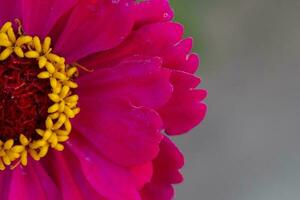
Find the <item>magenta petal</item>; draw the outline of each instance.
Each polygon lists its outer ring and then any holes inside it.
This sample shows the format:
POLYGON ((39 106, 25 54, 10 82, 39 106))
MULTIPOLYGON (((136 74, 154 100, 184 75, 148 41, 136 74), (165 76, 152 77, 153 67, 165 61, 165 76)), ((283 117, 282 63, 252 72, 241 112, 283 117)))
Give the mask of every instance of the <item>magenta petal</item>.
POLYGON ((171 96, 173 88, 169 81, 170 77, 170 71, 166 69, 161 68, 161 63, 160 59, 154 58, 149 59, 144 57, 134 57, 127 60, 112 68, 102 69, 97 70, 94 72, 81 77, 78 81, 80 85, 79 92, 83 98, 90 96, 102 99, 112 99, 110 98, 124 99, 130 101, 135 106, 143 106, 153 108, 155 109, 160 107, 167 103, 171 96))
MULTIPOLYGON (((199 78, 189 73, 193 73, 197 70, 199 63, 199 57, 195 54, 190 54, 192 46, 192 38, 181 40, 183 33, 183 29, 181 25, 170 22, 165 23, 157 23, 144 26, 132 33, 128 39, 119 46, 109 51, 99 53, 82 60, 83 65, 98 67, 114 67, 118 63, 130 56, 135 55, 160 56, 163 62, 162 66, 172 69, 172 83, 174 87, 172 97, 167 104, 158 109, 164 121, 164 127, 168 133, 173 135, 185 133, 201 122, 205 115, 206 111, 206 106, 201 102, 206 95, 206 91, 194 89, 200 84, 199 78), (185 87, 181 88, 183 84, 185 87)), ((134 94, 140 94, 136 92, 131 92, 134 94)), ((150 104, 140 104, 147 106, 150 104)))
POLYGON ((183 68, 187 60, 187 56, 190 52, 192 48, 192 44, 193 44, 192 38, 187 38, 164 50, 162 57, 164 58, 164 67, 169 67, 167 68, 175 69, 183 71, 187 71, 183 68))
POLYGON ((197 125, 202 121, 206 113, 207 108, 206 105, 196 100, 201 98, 206 95, 206 92, 202 90, 196 90, 194 91, 188 91, 184 93, 179 94, 173 97, 168 104, 161 109, 160 113, 164 121, 165 128, 167 133, 171 135, 176 135, 185 133, 189 131, 197 125), (181 99, 181 95, 185 95, 187 99, 181 99))
POLYGON ((162 126, 161 120, 159 116, 151 107, 158 107, 163 105, 169 100, 172 89, 169 80, 169 72, 161 69, 159 60, 155 59, 134 59, 122 63, 114 68, 97 70, 96 72, 87 75, 80 78, 80 88, 79 93, 81 97, 80 100, 81 113, 74 120, 74 127, 85 137, 98 147, 102 153, 110 159, 119 164, 130 166, 136 164, 141 164, 152 160, 157 154, 160 141, 162 137, 160 133, 162 126), (144 107, 149 106, 150 108, 144 107))
POLYGON ((131 171, 136 181, 136 184, 138 189, 142 189, 142 188, 146 183, 150 182, 153 174, 153 167, 152 162, 148 162, 148 163, 141 165, 133 166, 135 167, 131 168, 131 171))
POLYGON ((130 171, 126 168, 121 167, 109 161, 104 158, 98 152, 94 151, 93 146, 86 142, 77 135, 77 136, 68 141, 68 146, 76 155, 80 162, 80 165, 82 170, 92 187, 107 199, 114 200, 139 200, 140 196, 137 190, 133 176, 130 171))
POLYGON ((17 19, 22 19, 22 2, 19 0, 0 0, 0 23, 1 25, 8 21, 14 21, 14 19, 19 18, 17 19))
POLYGON ((11 181, 12 173, 14 171, 12 171, 8 169, 6 170, 1 172, 0 175, 0 189, 1 199, 7 200, 9 195, 9 191, 8 187, 9 187, 11 181))
POLYGON ((61 0, 42 0, 38 1, 34 0, 23 0, 23 23, 24 29, 27 34, 37 35, 43 38, 48 35, 51 29, 62 15, 63 15, 69 10, 73 7, 78 0, 63 0, 63 4, 61 0))
POLYGON ((55 51, 66 57, 69 62, 73 62, 90 54, 112 48, 119 44, 129 33, 131 31, 133 24, 133 18, 127 3, 123 1, 116 4, 112 1, 100 0, 87 0, 85 1, 81 1, 73 10, 68 21, 55 46, 55 51))
POLYGON ((193 53, 189 55, 188 54, 186 62, 182 68, 182 70, 190 73, 193 74, 196 72, 200 64, 200 59, 198 55, 194 53, 193 53))
POLYGON ((179 183, 184 179, 178 170, 183 167, 184 161, 183 155, 181 153, 173 143, 165 136, 161 143, 159 155, 157 157, 153 162, 153 176, 151 182, 145 185, 141 192, 142 196, 144 200, 153 200, 151 199, 160 200, 169 200, 173 198, 174 192, 172 184, 179 183))
POLYGON ((61 191, 64 200, 70 199, 75 200, 84 200, 80 191, 79 185, 75 182, 74 183, 73 176, 75 176, 71 174, 71 167, 69 168, 67 167, 65 162, 66 162, 62 157, 61 153, 56 153, 52 153, 56 156, 51 156, 51 168, 48 170, 53 170, 53 177, 58 185, 61 191), (55 167, 59 162, 59 170, 55 167))
POLYGON ((152 160, 157 155, 159 148, 159 144, 162 138, 160 131, 162 126, 160 118, 157 113, 152 110, 142 107, 135 107, 124 101, 111 99, 109 102, 102 101, 95 96, 89 99, 85 98, 81 98, 81 106, 82 112, 74 121, 74 126, 81 134, 85 138, 98 147, 99 151, 103 153, 107 158, 119 164, 129 166, 146 162, 152 160))
POLYGON ((159 154, 155 160, 153 162, 153 171, 154 169, 152 181, 157 182, 165 183, 166 184, 170 184, 179 183, 183 181, 183 178, 179 170, 183 167, 184 163, 184 158, 182 154, 171 140, 166 137, 165 136, 160 145, 160 150, 159 154))
POLYGON ((13 171, 9 188, 9 195, 8 200, 40 200, 55 199, 59 200, 62 199, 53 181, 47 174, 41 165, 31 160, 30 165, 24 168, 19 166, 13 171))
POLYGON ((197 125, 202 121, 206 113, 206 105, 202 103, 203 99, 207 96, 207 92, 204 90, 194 88, 200 83, 200 79, 190 74, 179 71, 172 71, 171 81, 174 87, 173 95, 169 102, 159 110, 160 116, 162 117, 166 131, 169 135, 176 135, 184 133, 190 130, 197 125))
POLYGON ((174 190, 172 186, 170 185, 163 184, 159 183, 153 183, 153 184, 146 185, 148 186, 141 192, 142 196, 142 199, 145 200, 169 200, 173 199, 174 194, 174 190))
POLYGON ((179 24, 171 22, 164 23, 158 23, 146 25, 133 32, 122 44, 117 47, 107 51, 98 53, 88 57, 81 61, 83 65, 95 67, 109 67, 113 66, 124 59, 133 55, 142 55, 150 57, 154 57, 159 56, 162 60, 162 66, 165 67, 191 73, 194 73, 198 69, 199 63, 199 57, 195 54, 190 54, 192 47, 192 39, 189 38, 182 40, 183 32, 183 27, 179 24))
POLYGON ((49 156, 46 157, 43 161, 44 166, 55 182, 60 189, 61 194, 64 200, 87 200, 85 199, 94 200, 105 199, 93 189, 87 180, 80 167, 80 164, 76 157, 76 154, 72 153, 69 149, 65 149, 63 153, 55 151, 51 151, 49 156), (56 167, 59 163, 59 168, 56 167))
POLYGON ((168 0, 153 0, 149 1, 143 1, 139 3, 137 3, 134 9, 135 18, 138 24, 143 23, 155 22, 160 21, 168 21, 172 20, 173 16, 173 11, 170 6, 168 0))
POLYGON ((81 62, 83 65, 95 67, 110 67, 123 60, 134 55, 141 55, 154 57, 159 56, 164 63, 164 57, 161 56, 165 54, 166 49, 169 49, 179 42, 181 40, 183 33, 183 27, 179 24, 171 22, 167 22, 165 23, 157 23, 145 25, 133 32, 122 44, 117 47, 107 51, 98 53, 89 57, 88 57, 81 62))
POLYGON ((198 55, 191 53, 193 42, 191 38, 183 39, 184 30, 182 25, 172 22, 173 12, 167 0, 0 0, 0 23, 19 18, 26 34, 37 35, 42 39, 47 35, 51 36, 53 43, 53 52, 65 57, 69 67, 77 62, 81 64, 80 76, 77 80, 80 87, 75 91, 79 94, 81 112, 77 118, 72 119, 73 130, 63 152, 50 151, 48 155, 39 162, 34 161, 29 157, 28 167, 18 166, 11 172, 8 168, 0 174, 0 192, 2 200, 151 200, 171 200, 174 196, 173 185, 184 181, 180 171, 184 163, 183 156, 174 144, 162 132, 172 135, 182 134, 190 130, 203 120, 207 107, 202 102, 206 95, 206 91, 197 88, 201 80, 193 75, 198 68, 200 61, 198 55), (83 68, 94 69, 91 74, 83 68))

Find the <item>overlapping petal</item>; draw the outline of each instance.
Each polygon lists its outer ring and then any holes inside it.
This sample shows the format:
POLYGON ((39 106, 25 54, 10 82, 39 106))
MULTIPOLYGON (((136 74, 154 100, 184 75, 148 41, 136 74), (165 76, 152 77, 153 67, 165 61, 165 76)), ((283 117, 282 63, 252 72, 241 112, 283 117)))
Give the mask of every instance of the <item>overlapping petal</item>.
POLYGON ((60 192, 56 185, 53 181, 48 175, 44 168, 39 164, 41 163, 36 163, 31 160, 31 163, 28 167, 24 168, 20 166, 15 169, 12 173, 9 188, 6 188, 9 192, 7 199, 10 200, 21 200, 19 199, 28 200, 40 200, 55 199, 59 200, 62 199, 60 192))
POLYGON ((206 91, 199 89, 200 79, 194 75, 199 65, 199 57, 192 52, 192 38, 182 39, 184 30, 182 25, 172 22, 173 12, 167 0, 132 1, 128 0, 67 0, 63 2, 58 0, 45 1, 25 0, 0 0, 0 16, 0 23, 18 18, 22 21, 26 33, 43 37, 50 34, 55 44, 54 51, 66 57, 69 63, 76 62, 94 71, 90 73, 81 70, 82 77, 78 78, 81 113, 73 122, 74 128, 64 153, 51 153, 47 158, 38 163, 31 160, 27 168, 18 167, 12 172, 6 171, 0 175, 0 188, 9 185, 9 190, 0 189, 1 194, 1 198, 10 200, 25 199, 69 199, 82 200, 86 199, 133 200, 170 200, 174 195, 172 184, 180 183, 183 179, 179 171, 183 164, 183 156, 170 139, 163 135, 163 131, 171 135, 181 134, 190 130, 202 121, 206 112, 206 106, 202 102, 206 96, 206 91))
POLYGON ((103 101, 114 98, 128 100, 132 105, 140 107, 158 108, 166 104, 171 97, 174 88, 170 82, 170 71, 161 67, 161 59, 157 57, 153 58, 135 56, 124 60, 120 63, 112 68, 99 69, 85 76, 80 77, 78 81, 80 85, 79 92, 82 95, 83 99, 91 97, 94 97, 103 101))
POLYGON ((43 162, 43 166, 47 171, 49 175, 57 185, 60 189, 61 194, 62 198, 68 200, 68 199, 77 200, 83 200, 87 199, 94 200, 104 199, 99 193, 95 191, 89 183, 82 171, 80 164, 76 156, 67 148, 63 153, 51 152, 50 156, 45 158, 42 162, 43 162), (59 162, 59 170, 57 170, 57 166, 59 162))
POLYGON ((118 165, 106 159, 94 149, 92 145, 91 145, 78 135, 73 137, 69 143, 68 146, 74 154, 78 158, 80 165, 77 167, 81 167, 83 173, 90 184, 98 193, 104 196, 104 198, 114 200, 137 200, 141 198, 137 190, 136 185, 134 181, 132 173, 126 168, 118 165))
POLYGON ((65 56, 69 62, 75 61, 88 55, 96 52, 106 50, 117 46, 131 31, 133 24, 133 18, 131 12, 131 10, 126 1, 121 1, 118 3, 114 3, 114 1, 100 0, 87 0, 85 1, 80 1, 73 10, 61 34, 60 35, 55 47, 55 51, 65 56))
POLYGON ((199 78, 191 74, 180 71, 173 71, 171 78, 171 81, 174 87, 174 89, 172 97, 167 104, 160 108, 159 112, 164 121, 164 126, 167 133, 173 135, 181 134, 186 132, 190 130, 197 125, 202 121, 206 113, 206 105, 202 102, 208 93, 204 90, 200 89, 195 89, 200 82, 199 78), (181 97, 184 96, 184 98, 181 97))
POLYGON ((141 192, 143 200, 168 200, 172 198, 174 194, 174 191, 171 184, 179 183, 184 179, 178 170, 183 167, 184 161, 183 155, 181 153, 173 143, 165 136, 160 145, 160 152, 156 159, 153 162, 153 173, 152 180, 144 186, 141 192))
POLYGON ((197 55, 190 52, 192 47, 192 41, 190 38, 183 40, 181 39, 183 34, 183 27, 179 24, 171 22, 165 22, 146 25, 135 31, 119 46, 111 50, 95 54, 82 60, 83 65, 92 66, 99 68, 112 68, 120 62, 130 56, 135 55, 158 57, 162 58, 162 66, 170 71, 171 77, 170 81, 173 86, 173 91, 172 96, 167 103, 157 110, 161 114, 166 132, 173 135, 185 133, 194 127, 202 121, 206 112, 206 105, 202 103, 203 100, 206 96, 206 92, 203 90, 196 89, 200 83, 200 79, 192 74, 197 70, 199 64, 199 60, 197 55))
POLYGON ((21 3, 23 4, 22 9, 22 22, 27 34, 33 35, 37 35, 43 38, 47 36, 50 32, 52 28, 56 25, 62 16, 69 12, 76 4, 79 0, 64 0, 63 2, 60 0, 55 0, 47 1, 49 0, 44 1, 44 0, 40 1, 34 0, 19 0, 18 4, 13 4, 15 6, 21 3))

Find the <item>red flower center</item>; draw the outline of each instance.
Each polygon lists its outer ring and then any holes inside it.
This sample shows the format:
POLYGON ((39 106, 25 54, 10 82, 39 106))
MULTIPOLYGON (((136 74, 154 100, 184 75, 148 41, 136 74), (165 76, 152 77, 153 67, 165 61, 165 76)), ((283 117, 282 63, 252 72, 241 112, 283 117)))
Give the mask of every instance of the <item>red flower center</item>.
POLYGON ((35 132, 35 129, 40 128, 44 128, 44 124, 48 114, 47 110, 51 102, 49 99, 48 95, 51 91, 49 80, 36 78, 41 71, 36 60, 27 58, 23 59, 16 56, 11 56, 6 60, 0 62, 0 136, 0 140, 5 141, 8 139, 13 139, 18 140, 20 134, 24 134, 28 138, 39 137, 35 132))
POLYGON ((28 162, 28 155, 37 161, 46 156, 50 148, 59 151, 64 151, 64 145, 62 144, 68 140, 72 129, 70 119, 74 118, 80 111, 80 108, 76 106, 80 97, 72 92, 79 86, 73 81, 78 74, 77 67, 66 63, 64 58, 52 52, 50 37, 45 37, 42 42, 38 36, 32 36, 24 34, 21 23, 17 21, 18 28, 16 33, 11 22, 6 22, 0 29, 0 170, 5 170, 7 166, 11 166, 11 170, 21 163, 25 167, 28 162))

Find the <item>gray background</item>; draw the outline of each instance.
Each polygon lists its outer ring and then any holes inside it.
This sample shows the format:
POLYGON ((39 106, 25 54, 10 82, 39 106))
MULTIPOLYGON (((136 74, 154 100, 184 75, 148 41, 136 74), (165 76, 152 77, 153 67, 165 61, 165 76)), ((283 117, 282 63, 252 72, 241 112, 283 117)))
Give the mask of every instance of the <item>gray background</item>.
POLYGON ((170 0, 176 11, 176 20, 186 24, 186 35, 192 35, 195 39, 195 51, 199 52, 202 58, 202 63, 199 73, 203 79, 202 87, 207 88, 209 92, 209 96, 206 101, 209 107, 208 114, 204 122, 191 133, 175 139, 185 155, 186 159, 186 164, 183 170, 186 181, 177 187, 177 195, 176 200, 300 200, 300 66, 300 1, 292 0, 170 0))

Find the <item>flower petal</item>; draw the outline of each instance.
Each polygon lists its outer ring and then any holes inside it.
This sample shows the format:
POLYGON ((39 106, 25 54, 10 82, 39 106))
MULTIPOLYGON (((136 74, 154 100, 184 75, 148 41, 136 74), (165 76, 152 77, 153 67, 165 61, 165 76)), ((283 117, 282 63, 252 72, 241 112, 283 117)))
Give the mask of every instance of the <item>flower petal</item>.
POLYGON ((161 70, 159 60, 155 59, 148 60, 146 59, 138 60, 134 59, 123 63, 113 68, 99 70, 80 79, 80 88, 79 93, 81 97, 80 100, 81 113, 74 120, 74 127, 88 139, 92 143, 99 147, 100 151, 110 159, 119 164, 131 166, 132 165, 144 163, 153 159, 156 155, 158 151, 158 146, 162 137, 160 133, 162 126, 160 116, 150 107, 161 107, 169 100, 172 89, 169 83, 169 74, 161 70))
POLYGON ((126 168, 119 166, 107 160, 103 157, 94 149, 92 144, 90 144, 83 138, 77 132, 76 136, 71 138, 68 142, 68 146, 72 152, 76 155, 80 162, 80 166, 87 179, 91 185, 97 191, 107 199, 114 200, 139 200, 140 196, 138 192, 134 181, 133 176, 130 171, 126 168))
POLYGON ((36 161, 31 160, 30 164, 24 168, 20 166, 15 169, 12 174, 11 181, 9 188, 9 193, 8 200, 40 200, 55 199, 59 200, 62 199, 53 181, 47 174, 40 164, 35 162, 36 161))
POLYGON ((150 23, 161 21, 169 21, 173 19, 173 11, 171 8, 168 0, 153 0, 149 1, 144 1, 140 2, 135 5, 134 12, 137 24, 146 23, 150 23))
POLYGON ((78 0, 63 0, 63 4, 61 0, 43 0, 39 1, 33 0, 23 0, 23 24, 25 32, 32 35, 37 35, 43 38, 47 36, 52 28, 57 22, 60 18, 62 16, 76 4, 78 0))
POLYGON ((9 193, 9 189, 8 189, 10 185, 11 181, 12 173, 12 171, 8 169, 5 169, 7 170, 1 172, 0 175, 0 189, 1 199, 6 199, 4 200, 8 199, 9 193))
POLYGON ((80 164, 76 157, 76 155, 68 149, 64 149, 66 151, 62 152, 51 151, 49 156, 42 160, 44 166, 55 182, 58 187, 59 187, 64 200, 84 200, 88 199, 93 200, 105 199, 93 189, 87 180, 80 167, 80 164), (59 165, 59 168, 56 166, 59 165))
POLYGON ((141 106, 153 108, 158 108, 167 103, 170 98, 173 89, 170 83, 170 71, 162 68, 160 59, 156 58, 134 57, 127 60, 112 68, 102 69, 97 70, 94 72, 81 77, 78 81, 80 86, 79 92, 83 98, 89 96, 96 97, 100 99, 106 99, 115 98, 128 100, 135 106, 141 106))
POLYGON ((0 23, 1 25, 8 21, 12 21, 17 18, 22 19, 22 14, 21 16, 22 10, 22 3, 18 0, 0 0, 0 23))
POLYGON ((165 136, 160 145, 160 150, 159 154, 155 160, 154 159, 153 164, 154 174, 152 180, 158 182, 173 184, 175 183, 179 183, 183 181, 183 178, 179 170, 183 167, 184 163, 184 158, 182 154, 172 141, 168 138, 166 137, 165 136))
POLYGON ((174 190, 172 186, 170 185, 163 184, 159 183, 153 183, 147 185, 142 192, 142 199, 145 200, 169 200, 173 199, 174 194, 174 190))
POLYGON ((78 5, 73 10, 68 21, 55 46, 55 52, 56 52, 66 57, 69 62, 75 61, 92 53, 109 49, 114 47, 117 45, 128 35, 132 28, 133 24, 133 19, 131 10, 126 1, 121 1, 118 3, 114 3, 114 1, 98 0, 88 0, 84 1, 80 1, 78 5))
POLYGON ((171 22, 164 23, 156 23, 142 26, 131 34, 122 44, 117 47, 107 51, 98 53, 90 56, 81 61, 83 65, 91 67, 110 67, 115 65, 128 57, 130 57, 133 55, 141 55, 155 57, 161 57, 163 62, 165 62, 163 56, 166 50, 172 47, 181 40, 183 33, 183 27, 179 24, 171 22))
POLYGON ((153 167, 152 162, 149 162, 142 165, 138 165, 131 168, 131 171, 136 181, 136 184, 138 189, 142 189, 142 188, 146 183, 150 182, 153 174, 153 167))
POLYGON ((115 48, 107 51, 98 53, 81 60, 81 63, 86 66, 95 67, 110 67, 121 61, 127 57, 134 55, 140 55, 156 57, 160 57, 162 60, 162 66, 168 68, 175 69, 191 73, 195 73, 199 65, 199 57, 195 54, 190 54, 192 46, 192 39, 189 38, 182 40, 183 32, 183 27, 179 24, 171 22, 167 22, 165 23, 156 23, 143 26, 132 33, 122 44, 115 48))
POLYGON ((135 107, 130 105, 128 101, 116 100, 112 99, 108 102, 104 101, 97 96, 88 98, 81 98, 81 107, 82 111, 74 121, 74 126, 85 138, 98 147, 99 151, 103 153, 107 158, 119 164, 129 166, 144 163, 153 159, 157 155, 159 148, 159 144, 162 138, 160 131, 162 126, 160 118, 158 114, 152 110, 144 107, 135 107))
POLYGON ((183 179, 182 175, 180 174, 179 169, 183 167, 184 161, 183 155, 181 153, 173 143, 165 136, 160 145, 160 151, 158 156, 153 162, 153 175, 152 179, 150 183, 146 184, 142 191, 141 191, 143 199, 148 200, 153 200, 151 199, 160 200, 169 200, 173 198, 174 192, 172 186, 172 184, 176 183, 180 183, 183 179))
POLYGON ((181 40, 183 33, 183 27, 178 24, 170 22, 145 25, 133 33, 126 41, 116 48, 105 52, 99 53, 82 60, 82 63, 87 66, 104 67, 112 67, 126 58, 136 54, 140 55, 155 56, 161 57, 164 67, 172 69, 172 83, 174 87, 174 91, 172 97, 168 103, 158 110, 164 120, 164 127, 168 133, 173 135, 185 133, 194 127, 203 119, 206 112, 206 106, 201 102, 206 95, 205 91, 195 89, 200 82, 197 77, 191 74, 197 70, 199 64, 199 60, 197 54, 190 54, 192 46, 192 38, 181 40), (186 85, 188 86, 179 90, 180 85, 186 85), (191 86, 189 81, 195 81, 191 86))
POLYGON ((190 130, 202 121, 206 113, 206 105, 202 103, 207 94, 205 90, 195 89, 196 86, 200 83, 200 79, 190 74, 179 71, 172 71, 171 81, 174 87, 174 91, 172 97, 168 103, 159 110, 159 112, 162 118, 164 123, 164 127, 167 133, 171 135, 176 135, 184 133, 190 130))

